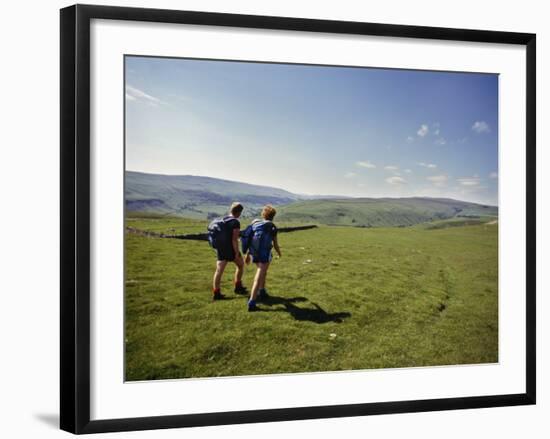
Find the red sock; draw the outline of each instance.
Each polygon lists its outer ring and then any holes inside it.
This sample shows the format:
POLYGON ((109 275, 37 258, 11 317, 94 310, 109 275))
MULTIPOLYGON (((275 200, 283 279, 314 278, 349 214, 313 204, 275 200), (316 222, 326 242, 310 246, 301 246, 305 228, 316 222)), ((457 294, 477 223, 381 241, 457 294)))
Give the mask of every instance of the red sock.
POLYGON ((220 292, 220 288, 213 288, 213 294, 220 294, 221 290, 220 292))

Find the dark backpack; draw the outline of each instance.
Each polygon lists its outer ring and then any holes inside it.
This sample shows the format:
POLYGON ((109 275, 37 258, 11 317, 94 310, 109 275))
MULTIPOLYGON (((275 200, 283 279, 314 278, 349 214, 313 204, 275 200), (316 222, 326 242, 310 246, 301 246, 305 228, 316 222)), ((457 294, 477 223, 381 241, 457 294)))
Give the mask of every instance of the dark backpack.
POLYGON ((246 227, 241 233, 241 237, 240 237, 242 252, 244 254, 246 254, 249 250, 250 249, 253 236, 253 231, 252 224, 246 227))
POLYGON ((259 220, 254 222, 249 226, 252 230, 252 235, 249 246, 251 252, 256 255, 266 251, 270 251, 272 247, 273 237, 273 229, 274 227, 272 222, 267 220, 261 221, 259 220))
POLYGON ((211 247, 215 249, 221 249, 227 247, 231 242, 231 232, 229 228, 229 223, 234 219, 232 217, 215 218, 208 226, 208 240, 211 247))

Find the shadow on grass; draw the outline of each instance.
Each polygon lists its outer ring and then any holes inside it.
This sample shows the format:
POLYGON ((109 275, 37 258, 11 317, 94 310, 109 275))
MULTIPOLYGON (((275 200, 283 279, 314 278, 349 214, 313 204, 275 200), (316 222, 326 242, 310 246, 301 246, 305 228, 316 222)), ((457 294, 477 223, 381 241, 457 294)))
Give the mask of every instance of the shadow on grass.
POLYGON ((312 302, 313 307, 303 308, 296 306, 295 303, 308 301, 308 299, 304 297, 285 298, 270 295, 267 299, 259 303, 262 311, 269 312, 287 312, 295 319, 301 321, 309 321, 320 324, 331 322, 340 323, 346 318, 350 317, 352 313, 346 312, 328 313, 317 304, 312 302), (274 305, 283 305, 284 308, 278 308, 272 309, 264 307, 266 306, 270 307, 274 305))

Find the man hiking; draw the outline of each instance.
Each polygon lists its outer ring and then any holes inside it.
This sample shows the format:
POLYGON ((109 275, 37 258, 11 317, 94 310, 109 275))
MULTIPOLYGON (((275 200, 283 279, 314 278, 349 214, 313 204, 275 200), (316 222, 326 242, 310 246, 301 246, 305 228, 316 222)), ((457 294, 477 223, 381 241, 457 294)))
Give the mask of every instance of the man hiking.
POLYGON ((228 262, 235 262, 236 268, 234 282, 234 293, 239 294, 248 295, 247 289, 242 284, 242 279, 244 268, 244 261, 239 249, 239 245, 240 223, 238 219, 244 208, 240 203, 234 202, 230 208, 230 215, 213 220, 208 227, 208 238, 211 245, 216 251, 217 257, 217 261, 216 268, 213 279, 213 300, 220 300, 225 297, 221 292, 221 279, 228 262))
POLYGON ((248 311, 256 311, 259 309, 256 305, 257 301, 267 300, 268 296, 265 286, 267 273, 272 257, 272 248, 274 248, 280 258, 282 256, 277 237, 277 228, 273 222, 277 210, 272 205, 265 205, 261 213, 262 219, 255 219, 252 223, 243 233, 242 244, 243 242, 243 252, 246 252, 246 259, 247 265, 250 261, 250 257, 252 257, 252 262, 257 264, 257 269, 248 303, 248 311))

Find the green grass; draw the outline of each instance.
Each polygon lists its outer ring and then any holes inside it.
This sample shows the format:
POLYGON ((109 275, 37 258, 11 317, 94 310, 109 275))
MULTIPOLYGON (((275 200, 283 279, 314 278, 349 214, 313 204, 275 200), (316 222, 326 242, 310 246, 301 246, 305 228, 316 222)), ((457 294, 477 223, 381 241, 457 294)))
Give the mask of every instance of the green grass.
MULTIPOLYGON (((267 305, 261 305, 263 312, 247 313, 246 299, 231 292, 232 266, 228 267, 221 286, 230 300, 211 302, 211 283, 215 262, 214 253, 205 242, 150 238, 126 234, 126 287, 125 304, 126 380, 137 380, 223 376, 482 363, 498 361, 498 225, 470 225, 428 230, 421 228, 364 228, 323 226, 312 230, 280 234, 283 258, 274 260, 268 274, 268 290, 274 299, 267 305)), ((206 222, 169 218, 133 219, 126 223, 137 228, 161 231, 171 228, 187 232, 205 231, 206 222)), ((245 274, 245 284, 250 288, 254 270, 250 265, 245 274)))
POLYGON ((486 216, 488 217, 472 218, 454 218, 438 221, 427 223, 423 223, 413 227, 423 228, 427 230, 433 230, 446 228, 453 227, 458 227, 475 225, 479 225, 487 223, 491 223, 497 219, 494 217, 486 216))
POLYGON ((206 233, 207 227, 207 222, 203 220, 186 219, 170 216, 161 216, 154 214, 145 215, 142 213, 137 214, 136 212, 132 217, 126 218, 126 225, 144 231, 171 234, 183 234, 206 233))

